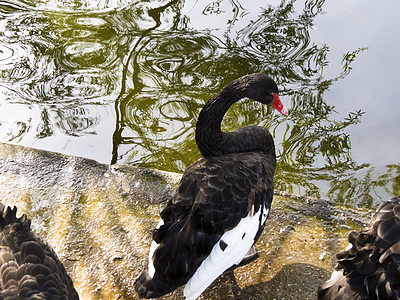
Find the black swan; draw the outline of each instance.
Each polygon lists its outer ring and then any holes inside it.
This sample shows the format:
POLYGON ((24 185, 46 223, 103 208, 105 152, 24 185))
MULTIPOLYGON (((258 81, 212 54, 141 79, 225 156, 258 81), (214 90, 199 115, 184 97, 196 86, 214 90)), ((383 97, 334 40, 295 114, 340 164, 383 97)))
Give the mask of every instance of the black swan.
POLYGON ((322 284, 319 288, 318 293, 318 299, 400 299, 400 195, 386 202, 381 205, 367 227, 361 232, 350 232, 348 239, 351 244, 347 249, 337 255, 337 265, 332 275, 331 279, 322 284))
POLYGON ((37 299, 59 299, 70 300, 79 299, 78 295, 73 286, 73 284, 64 267, 51 247, 30 230, 30 221, 25 214, 18 218, 16 216, 16 206, 12 209, 0 203, 0 299, 8 300, 37 299))
POLYGON ((215 96, 209 100, 199 114, 195 136, 198 148, 203 156, 188 168, 183 175, 175 194, 161 213, 162 220, 153 233, 153 241, 150 248, 148 268, 138 278, 135 283, 135 289, 141 298, 153 298, 162 296, 185 284, 184 294, 187 299, 195 299, 220 275, 230 267, 241 262, 261 234, 268 214, 273 196, 273 180, 276 164, 274 141, 268 130, 257 126, 248 126, 232 132, 221 132, 221 121, 229 107, 240 99, 246 97, 264 104, 269 104, 282 113, 287 115, 287 109, 283 107, 279 98, 277 85, 272 78, 263 74, 250 74, 233 81, 227 85, 215 96))

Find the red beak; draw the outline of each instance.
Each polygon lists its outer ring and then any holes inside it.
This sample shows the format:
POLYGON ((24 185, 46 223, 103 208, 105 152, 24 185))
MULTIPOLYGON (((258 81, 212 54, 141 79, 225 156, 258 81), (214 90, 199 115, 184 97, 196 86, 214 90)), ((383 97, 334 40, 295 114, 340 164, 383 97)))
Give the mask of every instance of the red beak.
POLYGON ((287 115, 288 113, 288 112, 287 108, 283 106, 279 97, 276 93, 272 93, 273 97, 273 101, 270 105, 276 109, 277 110, 284 115, 287 115))

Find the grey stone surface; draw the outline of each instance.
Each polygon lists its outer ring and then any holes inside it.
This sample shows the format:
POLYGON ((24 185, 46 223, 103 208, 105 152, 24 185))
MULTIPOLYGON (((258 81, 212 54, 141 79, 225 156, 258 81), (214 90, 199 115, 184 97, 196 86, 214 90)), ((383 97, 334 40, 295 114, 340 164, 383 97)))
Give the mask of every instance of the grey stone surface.
MULTIPOLYGON (((134 280, 146 266, 152 231, 158 221, 159 213, 173 193, 181 175, 123 165, 105 165, 92 160, 18 146, 0 143, 0 201, 11 206, 17 206, 20 214, 25 213, 32 219, 32 229, 51 244, 66 267, 82 299, 136 299, 134 280)), ((315 299, 318 284, 328 278, 334 262, 334 254, 347 246, 346 237, 350 230, 359 230, 373 213, 343 206, 336 206, 322 200, 276 192, 272 209, 263 234, 255 246, 260 257, 249 264, 227 271, 204 292, 200 299, 315 299)), ((183 299, 181 288, 162 299, 183 299)))

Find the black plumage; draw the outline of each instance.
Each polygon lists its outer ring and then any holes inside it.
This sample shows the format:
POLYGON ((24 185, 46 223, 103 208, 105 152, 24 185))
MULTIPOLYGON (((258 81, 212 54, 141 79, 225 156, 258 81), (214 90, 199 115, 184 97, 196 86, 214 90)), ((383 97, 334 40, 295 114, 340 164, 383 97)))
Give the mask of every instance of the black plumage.
POLYGON ((318 295, 319 299, 400 299, 400 195, 386 202, 381 205, 367 227, 361 232, 351 232, 348 239, 352 246, 352 248, 337 254, 336 276, 326 282, 319 287, 318 295))
MULTIPOLYGON (((221 132, 221 122, 226 112, 231 105, 242 98, 247 97, 264 104, 270 104, 274 101, 281 105, 276 84, 271 78, 263 74, 251 74, 231 82, 206 103, 199 116, 196 129, 196 141, 199 149, 204 157, 198 160, 185 171, 174 196, 161 213, 163 224, 154 231, 153 237, 156 248, 150 260, 154 265, 154 275, 146 269, 135 282, 135 289, 140 297, 149 298, 162 296, 187 283, 204 260, 209 256, 211 251, 216 243, 224 252, 228 245, 221 238, 225 233, 233 229, 246 217, 253 214, 260 213, 257 229, 248 248, 252 246, 261 234, 273 198, 273 179, 276 163, 274 141, 269 131, 262 127, 252 126, 241 128, 233 132, 221 132)), ((285 114, 287 110, 281 106, 278 110, 285 114)))
POLYGON ((70 300, 79 299, 78 295, 73 286, 73 284, 64 267, 51 247, 30 230, 30 221, 25 214, 18 218, 16 216, 17 208, 6 207, 0 202, 0 299, 9 300, 36 299, 61 299, 70 300))

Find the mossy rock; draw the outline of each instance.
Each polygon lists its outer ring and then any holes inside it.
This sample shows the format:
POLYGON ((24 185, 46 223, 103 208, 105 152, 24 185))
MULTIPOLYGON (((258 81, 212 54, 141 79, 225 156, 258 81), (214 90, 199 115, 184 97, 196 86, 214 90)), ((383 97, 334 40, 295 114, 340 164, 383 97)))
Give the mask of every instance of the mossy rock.
MULTIPOLYGON (((4 204, 18 207, 19 214, 26 213, 32 220, 32 229, 51 244, 68 271, 81 298, 86 299, 137 299, 133 282, 146 266, 152 232, 158 221, 159 213, 173 193, 181 175, 127 166, 101 164, 92 160, 18 146, 0 143, 0 199, 4 204)), ((199 299, 315 299, 318 284, 329 278, 335 254, 347 246, 347 234, 352 230, 359 230, 372 215, 371 211, 335 205, 322 200, 276 192, 271 212, 264 231, 256 246, 260 257, 246 265, 228 270, 205 291, 199 299)), ((183 299, 181 288, 162 299, 183 299)))

